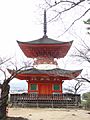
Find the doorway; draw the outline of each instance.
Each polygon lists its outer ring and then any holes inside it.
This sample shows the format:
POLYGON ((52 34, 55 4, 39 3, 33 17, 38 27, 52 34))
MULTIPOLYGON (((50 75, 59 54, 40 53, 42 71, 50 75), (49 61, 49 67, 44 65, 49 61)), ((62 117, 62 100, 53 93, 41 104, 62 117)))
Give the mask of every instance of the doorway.
POLYGON ((42 83, 40 84, 39 85, 39 94, 51 94, 52 88, 51 84, 49 83, 42 83))

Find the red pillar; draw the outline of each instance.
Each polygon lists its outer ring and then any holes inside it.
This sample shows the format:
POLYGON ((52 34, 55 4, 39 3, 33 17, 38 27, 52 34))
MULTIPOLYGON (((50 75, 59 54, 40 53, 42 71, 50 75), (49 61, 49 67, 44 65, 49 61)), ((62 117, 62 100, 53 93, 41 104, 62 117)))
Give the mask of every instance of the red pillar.
POLYGON ((61 95, 63 91, 62 90, 62 79, 60 82, 61 93, 61 95))
POLYGON ((30 83, 31 82, 27 81, 28 85, 28 93, 30 93, 30 83))

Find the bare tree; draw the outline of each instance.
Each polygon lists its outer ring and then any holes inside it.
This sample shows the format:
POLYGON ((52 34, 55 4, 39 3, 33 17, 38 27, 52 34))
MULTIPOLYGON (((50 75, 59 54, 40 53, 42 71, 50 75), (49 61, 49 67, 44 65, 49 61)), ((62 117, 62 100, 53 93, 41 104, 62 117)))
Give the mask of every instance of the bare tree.
MULTIPOLYGON (((0 119, 4 119, 5 116, 6 118, 6 110, 8 98, 8 96, 10 88, 9 84, 12 79, 16 77, 15 76, 28 66, 29 67, 30 66, 30 62, 29 61, 29 66, 25 64, 23 67, 18 68, 16 65, 17 64, 14 64, 11 60, 11 58, 7 59, 7 58, 2 59, 1 57, 0 60, 0 74, 2 74, 3 72, 4 78, 2 82, 1 84, 0 82, 0 119), (14 65, 14 70, 12 71, 10 75, 7 76, 7 73, 5 69, 4 70, 4 66, 6 69, 6 64, 5 66, 6 63, 10 65, 11 64, 13 68, 14 65)), ((7 70, 9 70, 8 68, 7 70)))
MULTIPOLYGON (((0 119, 5 119, 6 115, 6 110, 8 98, 9 90, 10 89, 9 82, 14 78, 16 74, 14 74, 14 72, 8 77, 7 78, 6 72, 4 68, 4 65, 12 58, 6 59, 8 58, 2 58, 4 59, 0 58, 0 74, 2 74, 3 72, 4 78, 2 82, 1 84, 0 82, 0 119)), ((17 72, 18 72, 18 71, 17 70, 17 72)))
MULTIPOLYGON (((76 57, 76 60, 82 63, 87 62, 89 66, 90 62, 90 49, 89 40, 87 43, 83 40, 81 40, 81 48, 79 48, 75 47, 75 49, 70 56, 74 58, 76 57)), ((85 81, 89 83, 90 83, 90 79, 89 74, 86 70, 86 73, 82 74, 79 78, 76 78, 76 80, 79 80, 83 82, 85 81)), ((88 68, 89 70, 89 67, 88 68)))
POLYGON ((47 11, 51 11, 51 14, 50 14, 48 22, 52 22, 52 21, 56 22, 57 21, 61 21, 61 22, 64 26, 64 31, 60 36, 67 32, 74 24, 84 16, 90 11, 90 0, 44 0, 42 1, 44 2, 40 3, 40 7, 43 9, 47 8, 46 9, 47 11), (65 21, 64 21, 67 17, 71 19, 71 23, 70 21, 68 21, 67 26, 65 26, 65 21), (74 13, 73 20, 72 17, 72 13, 74 13))
POLYGON ((87 7, 86 9, 84 8, 84 4, 87 2, 89 5, 90 3, 89 1, 90 1, 90 0, 49 0, 45 0, 45 2, 47 5, 47 10, 50 9, 54 10, 52 11, 56 13, 55 16, 49 21, 53 21, 52 20, 60 18, 60 16, 66 12, 68 12, 73 9, 79 7, 77 6, 82 7, 85 9, 85 10, 77 19, 76 18, 74 22, 72 22, 71 26, 78 20, 84 16, 89 10, 90 12, 90 8, 87 7))
POLYGON ((84 85, 82 81, 78 80, 76 80, 75 83, 71 84, 68 85, 67 88, 64 88, 65 91, 70 93, 77 94, 83 90, 84 89, 81 89, 83 85, 84 85))

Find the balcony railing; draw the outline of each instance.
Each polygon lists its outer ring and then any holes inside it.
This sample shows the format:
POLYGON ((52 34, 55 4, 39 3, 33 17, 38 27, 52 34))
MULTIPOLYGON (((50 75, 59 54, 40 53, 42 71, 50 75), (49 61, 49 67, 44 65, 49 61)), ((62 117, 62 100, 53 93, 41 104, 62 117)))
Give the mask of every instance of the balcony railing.
POLYGON ((53 94, 47 95, 43 94, 45 95, 39 94, 41 95, 37 94, 29 94, 23 93, 25 94, 11 94, 10 97, 10 103, 14 106, 30 107, 67 107, 71 106, 69 107, 73 106, 71 107, 75 106, 77 107, 79 106, 81 101, 80 99, 80 95, 78 94, 53 94))

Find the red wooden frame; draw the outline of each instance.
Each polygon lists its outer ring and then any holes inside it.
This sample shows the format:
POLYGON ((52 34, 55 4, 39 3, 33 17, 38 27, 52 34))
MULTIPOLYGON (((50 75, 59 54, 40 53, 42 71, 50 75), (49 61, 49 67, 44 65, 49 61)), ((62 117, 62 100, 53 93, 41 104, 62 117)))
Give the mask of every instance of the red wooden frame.
POLYGON ((28 92, 29 94, 34 92, 38 94, 52 94, 56 92, 57 93, 63 94, 62 93, 62 81, 56 82, 52 82, 54 81, 50 82, 51 81, 47 82, 46 81, 42 82, 38 81, 39 82, 32 81, 34 82, 27 81, 28 85, 28 92), (37 84, 38 89, 36 90, 31 90, 30 87, 31 84, 37 84), (53 90, 53 85, 56 84, 60 85, 60 90, 53 90))

